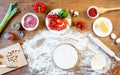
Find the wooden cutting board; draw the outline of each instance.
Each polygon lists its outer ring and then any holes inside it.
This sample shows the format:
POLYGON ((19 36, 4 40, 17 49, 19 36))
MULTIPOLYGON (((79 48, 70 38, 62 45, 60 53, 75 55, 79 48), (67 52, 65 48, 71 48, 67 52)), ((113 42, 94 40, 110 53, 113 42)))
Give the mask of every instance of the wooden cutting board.
POLYGON ((17 44, 14 44, 6 48, 0 50, 0 55, 4 56, 2 57, 4 58, 0 58, 0 63, 1 61, 3 65, 9 65, 7 66, 12 65, 17 66, 17 68, 0 68, 0 74, 3 74, 11 71, 17 69, 26 65, 27 65, 27 61, 25 57, 24 53, 19 43, 15 43, 17 44))

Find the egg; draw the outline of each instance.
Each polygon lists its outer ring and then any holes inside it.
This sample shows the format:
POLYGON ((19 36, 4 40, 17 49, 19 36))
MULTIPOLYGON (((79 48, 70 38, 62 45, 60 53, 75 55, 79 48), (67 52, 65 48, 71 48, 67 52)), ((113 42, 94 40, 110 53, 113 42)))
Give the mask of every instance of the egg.
POLYGON ((120 38, 117 38, 116 41, 116 43, 120 43, 120 38))
POLYGON ((116 34, 112 33, 111 35, 111 39, 115 40, 117 38, 116 34))

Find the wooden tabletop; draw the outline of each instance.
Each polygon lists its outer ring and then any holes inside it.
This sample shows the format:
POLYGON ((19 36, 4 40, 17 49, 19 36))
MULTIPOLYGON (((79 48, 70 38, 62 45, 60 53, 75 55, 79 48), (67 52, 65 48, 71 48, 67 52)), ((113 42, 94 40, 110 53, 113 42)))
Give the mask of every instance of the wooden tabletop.
MULTIPOLYGON (((22 44, 26 39, 30 39, 31 38, 36 34, 37 34, 39 30, 44 29, 46 29, 44 21, 45 21, 46 14, 51 10, 55 8, 60 8, 71 9, 79 11, 80 15, 80 16, 73 18, 73 21, 79 20, 83 20, 84 21, 87 28, 85 28, 87 29, 83 31, 81 30, 77 32, 83 32, 88 31, 92 32, 94 35, 95 36, 97 37, 93 32, 92 29, 92 25, 95 20, 96 19, 91 19, 87 17, 86 11, 89 6, 91 6, 106 7, 110 8, 113 7, 120 7, 120 0, 40 0, 42 1, 46 4, 47 8, 46 7, 46 12, 44 13, 36 13, 40 20, 40 24, 38 28, 34 31, 29 32, 24 30, 23 32, 25 32, 25 37, 21 39, 19 39, 15 41, 9 41, 7 40, 3 37, 5 33, 11 31, 17 34, 20 31, 13 31, 10 26, 12 22, 20 22, 23 15, 28 12, 33 12, 34 14, 33 7, 34 3, 38 1, 39 0, 0 0, 0 22, 2 21, 3 17, 4 17, 7 10, 8 6, 10 2, 18 2, 18 7, 20 8, 21 12, 15 15, 9 22, 4 30, 0 36, 0 49, 1 49, 8 46, 13 44, 17 42, 20 42, 22 44)), ((112 32, 116 34, 118 38, 119 36, 120 38, 120 21, 119 14, 120 16, 120 11, 111 11, 113 12, 108 12, 101 15, 99 16, 101 17, 105 17, 109 18, 112 22, 113 26, 113 30, 112 32)), ((106 36, 108 37, 102 38, 98 37, 100 40, 106 44, 109 48, 113 50, 118 57, 120 57, 120 44, 116 44, 115 41, 110 38, 110 36, 106 36)), ((24 67, 22 68, 17 70, 6 74, 4 75, 23 75, 23 73, 20 73, 26 68, 24 67)), ((115 71, 116 69, 120 69, 120 68, 116 68, 112 70, 115 71)), ((118 75, 116 74, 115 74, 113 75, 118 75)))

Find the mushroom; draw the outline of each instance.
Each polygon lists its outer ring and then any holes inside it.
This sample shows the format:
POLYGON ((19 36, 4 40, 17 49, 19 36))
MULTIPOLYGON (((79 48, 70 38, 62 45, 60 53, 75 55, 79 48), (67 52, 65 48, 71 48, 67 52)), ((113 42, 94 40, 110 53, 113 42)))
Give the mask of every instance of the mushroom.
POLYGON ((79 12, 71 9, 70 12, 74 17, 78 16, 79 14, 79 12))
POLYGON ((72 15, 74 12, 74 10, 71 9, 70 12, 72 15))
POLYGON ((79 15, 79 12, 78 11, 74 11, 74 14, 73 12, 74 17, 79 15))

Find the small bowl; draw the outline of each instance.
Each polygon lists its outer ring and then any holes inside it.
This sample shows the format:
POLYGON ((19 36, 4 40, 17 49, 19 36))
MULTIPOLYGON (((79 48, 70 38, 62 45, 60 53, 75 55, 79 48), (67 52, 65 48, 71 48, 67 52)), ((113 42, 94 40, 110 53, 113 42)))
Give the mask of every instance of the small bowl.
POLYGON ((39 24, 39 20, 36 14, 32 13, 27 13, 22 17, 21 22, 23 28, 28 31, 32 31, 36 29, 37 28, 39 24), (25 18, 29 15, 30 15, 34 17, 35 19, 36 17, 36 25, 32 28, 33 27, 28 27, 28 28, 24 26, 25 20, 24 22, 25 18))
POLYGON ((95 72, 100 73, 105 73, 109 70, 110 70, 112 62, 111 63, 111 59, 105 54, 102 53, 98 54, 97 54, 92 58, 91 63, 91 67, 95 72))
POLYGON ((87 10, 87 13, 88 17, 92 18, 93 19, 97 18, 99 15, 98 11, 98 7, 94 6, 90 6, 87 10), (91 8, 92 8, 96 9, 97 13, 95 14, 97 15, 93 17, 89 15, 89 12, 91 8))

